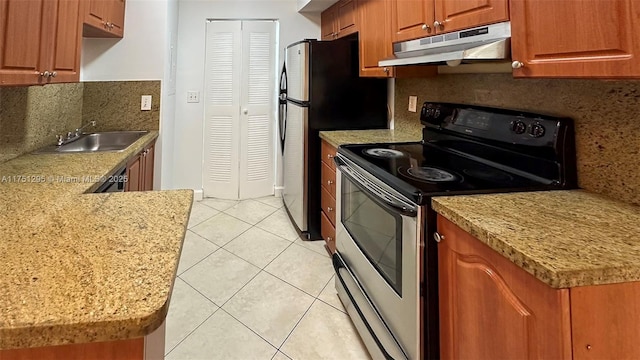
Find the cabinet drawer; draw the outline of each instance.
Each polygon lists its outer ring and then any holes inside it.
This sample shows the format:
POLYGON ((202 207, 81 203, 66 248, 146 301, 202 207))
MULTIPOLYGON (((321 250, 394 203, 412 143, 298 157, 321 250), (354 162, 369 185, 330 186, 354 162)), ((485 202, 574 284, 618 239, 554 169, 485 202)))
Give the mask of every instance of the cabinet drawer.
POLYGON ((325 241, 327 246, 332 254, 336 252, 335 233, 335 227, 331 223, 329 219, 324 212, 321 212, 321 235, 325 241))
POLYGON ((336 202, 335 200, 324 187, 321 187, 321 205, 322 209, 327 216, 331 223, 335 226, 335 210, 336 202))
POLYGON ((337 151, 336 148, 331 145, 325 141, 322 141, 321 146, 321 160, 327 164, 331 169, 335 171, 335 164, 333 160, 335 156, 337 151))
POLYGON ((321 177, 322 185, 330 194, 334 198, 336 198, 336 172, 329 167, 326 163, 322 162, 321 167, 321 177))

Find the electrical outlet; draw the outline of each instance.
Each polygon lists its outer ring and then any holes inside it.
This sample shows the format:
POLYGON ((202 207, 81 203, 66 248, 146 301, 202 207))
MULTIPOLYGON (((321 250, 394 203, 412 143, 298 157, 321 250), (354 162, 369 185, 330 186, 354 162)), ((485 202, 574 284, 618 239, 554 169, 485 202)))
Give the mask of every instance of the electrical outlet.
POLYGON ((198 103, 200 102, 199 97, 200 94, 199 91, 188 91, 187 94, 187 102, 190 103, 198 103))
POLYGON ((408 111, 413 112, 417 112, 417 96, 409 96, 408 111))
POLYGON ((150 95, 142 95, 141 98, 141 109, 142 111, 146 111, 151 110, 152 104, 152 96, 150 95))

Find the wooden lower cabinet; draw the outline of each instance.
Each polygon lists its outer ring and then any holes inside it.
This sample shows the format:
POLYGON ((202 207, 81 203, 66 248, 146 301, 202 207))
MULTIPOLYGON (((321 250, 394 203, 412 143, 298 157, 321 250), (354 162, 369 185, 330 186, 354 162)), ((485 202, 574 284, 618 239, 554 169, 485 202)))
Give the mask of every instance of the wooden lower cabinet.
POLYGON ((438 216, 438 233, 443 237, 438 246, 438 258, 441 359, 636 359, 640 358, 640 343, 638 339, 640 319, 640 282, 556 289, 545 284, 443 217, 438 216))
POLYGON ((127 165, 127 182, 125 187, 125 191, 149 191, 153 190, 154 157, 154 144, 151 144, 129 161, 127 165))
POLYGON ((327 142, 323 140, 321 144, 321 208, 322 208, 320 221, 321 225, 321 235, 326 242, 326 246, 330 253, 335 253, 336 249, 335 240, 335 223, 340 220, 336 218, 336 179, 335 164, 333 160, 338 150, 327 142))

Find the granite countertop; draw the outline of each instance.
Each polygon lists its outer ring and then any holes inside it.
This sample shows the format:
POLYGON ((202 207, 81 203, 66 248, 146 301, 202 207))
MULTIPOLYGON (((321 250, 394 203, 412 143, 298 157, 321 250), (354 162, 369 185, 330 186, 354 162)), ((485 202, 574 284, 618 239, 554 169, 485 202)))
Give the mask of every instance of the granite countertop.
POLYGON ((540 280, 554 288, 564 288, 635 281, 640 281, 640 207, 628 204, 582 190, 530 192, 501 194, 440 197, 432 198, 432 206, 436 211, 540 280))
POLYGON ((422 140, 422 133, 420 132, 414 134, 390 129, 378 129, 374 130, 350 130, 328 131, 320 131, 320 138, 327 141, 330 144, 335 147, 342 145, 349 144, 385 143, 413 142, 422 140))
POLYGON ((158 137, 155 131, 146 135, 123 152, 80 154, 27 154, 0 165, 0 260, 3 264, 0 270, 0 349, 22 348, 75 343, 116 340, 144 336, 159 327, 165 318, 193 198, 192 190, 89 194, 101 184, 94 179, 111 174, 126 164, 127 160, 158 137))

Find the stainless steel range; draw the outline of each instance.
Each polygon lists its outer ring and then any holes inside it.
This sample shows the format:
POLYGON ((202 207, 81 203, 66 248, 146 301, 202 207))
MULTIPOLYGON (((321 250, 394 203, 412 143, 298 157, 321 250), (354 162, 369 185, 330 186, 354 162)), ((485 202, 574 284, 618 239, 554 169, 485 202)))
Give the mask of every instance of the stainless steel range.
POLYGON ((424 125, 422 142, 397 144, 347 145, 339 147, 337 158, 337 219, 336 234, 337 252, 333 257, 338 294, 372 356, 377 359, 439 359, 437 272, 437 248, 432 236, 436 229, 436 216, 430 205, 431 196, 562 189, 576 188, 575 152, 573 130, 570 119, 553 117, 516 111, 440 103, 424 103, 420 118, 424 125))

